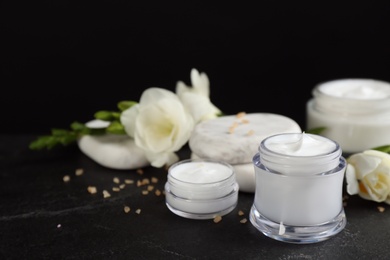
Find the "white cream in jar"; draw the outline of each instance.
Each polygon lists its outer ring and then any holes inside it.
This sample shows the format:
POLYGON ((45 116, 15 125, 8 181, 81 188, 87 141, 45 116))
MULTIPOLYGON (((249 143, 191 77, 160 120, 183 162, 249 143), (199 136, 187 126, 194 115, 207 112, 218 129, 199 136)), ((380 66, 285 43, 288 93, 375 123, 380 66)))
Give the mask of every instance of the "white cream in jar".
POLYGON ((259 147, 259 152, 253 158, 255 170, 256 187, 254 203, 251 210, 250 219, 253 225, 267 236, 281 241, 295 243, 309 243, 322 241, 338 233, 345 227, 346 221, 342 203, 342 186, 346 164, 345 159, 341 156, 342 152, 338 143, 323 136, 303 133, 299 134, 290 133, 270 136, 262 141, 259 147))
POLYGON ((307 102, 306 111, 306 129, 310 130, 315 128, 322 127, 326 128, 320 134, 338 142, 344 153, 349 154, 360 152, 367 149, 390 144, 390 83, 384 81, 369 79, 340 79, 321 83, 312 90, 313 98, 307 102))
POLYGON ((166 206, 174 213, 183 217, 195 219, 210 219, 219 216, 225 215, 232 211, 237 205, 239 187, 237 183, 234 171, 232 166, 222 161, 203 159, 187 159, 174 164, 169 168, 167 181, 165 185, 166 199, 166 206))

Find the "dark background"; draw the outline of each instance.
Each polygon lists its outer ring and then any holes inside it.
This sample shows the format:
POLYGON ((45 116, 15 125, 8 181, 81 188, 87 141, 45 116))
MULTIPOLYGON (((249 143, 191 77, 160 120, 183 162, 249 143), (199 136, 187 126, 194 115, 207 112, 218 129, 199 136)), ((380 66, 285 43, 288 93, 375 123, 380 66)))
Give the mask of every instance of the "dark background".
POLYGON ((240 1, 214 3, 198 1, 70 1, 58 0, 54 1, 2 1, 0 5, 1 37, 1 83, 0 107, 1 115, 0 132, 5 133, 48 133, 52 127, 66 128, 75 120, 84 122, 92 119, 94 112, 101 110, 116 110, 117 102, 123 100, 138 100, 143 90, 152 86, 165 88, 174 91, 177 80, 181 80, 190 85, 190 69, 195 68, 208 75, 211 85, 211 101, 227 114, 234 114, 240 111, 278 113, 292 118, 305 128, 305 104, 311 97, 311 90, 319 82, 345 77, 370 78, 390 81, 390 1, 340 1, 333 4, 327 1, 260 1, 250 4, 240 1))

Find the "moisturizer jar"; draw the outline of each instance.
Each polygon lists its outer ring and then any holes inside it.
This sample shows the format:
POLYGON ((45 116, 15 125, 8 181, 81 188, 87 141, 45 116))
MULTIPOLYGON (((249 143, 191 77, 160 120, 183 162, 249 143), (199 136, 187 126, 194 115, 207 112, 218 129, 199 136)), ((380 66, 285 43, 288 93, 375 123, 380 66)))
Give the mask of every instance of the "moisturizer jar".
POLYGON ((254 201, 250 214, 250 221, 257 229, 267 236, 280 241, 299 244, 320 242, 327 239, 343 230, 346 224, 346 218, 342 203, 342 188, 344 175, 346 167, 346 163, 339 145, 334 141, 322 136, 302 133, 289 133, 270 136, 260 143, 259 151, 253 158, 255 172, 256 188, 254 201))
POLYGON ((239 187, 236 181, 236 177, 233 168, 230 164, 220 161, 208 159, 188 159, 173 164, 168 170, 168 175, 166 185, 165 183, 166 203, 167 207, 174 213, 185 218, 196 219, 210 219, 228 214, 236 207, 238 198, 239 187))
POLYGON ((390 83, 382 81, 370 79, 341 79, 326 82, 318 85, 312 90, 313 98, 308 101, 306 107, 306 128, 310 130, 315 128, 322 127, 326 128, 320 134, 338 142, 345 154, 350 154, 362 151, 376 147, 390 144, 390 83))

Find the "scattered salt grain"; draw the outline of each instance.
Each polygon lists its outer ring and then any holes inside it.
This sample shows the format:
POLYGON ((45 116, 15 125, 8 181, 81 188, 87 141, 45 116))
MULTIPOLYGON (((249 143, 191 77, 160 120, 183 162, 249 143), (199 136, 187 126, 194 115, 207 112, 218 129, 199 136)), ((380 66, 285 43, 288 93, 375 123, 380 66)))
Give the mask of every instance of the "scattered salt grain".
POLYGON ((214 223, 219 223, 222 219, 222 217, 220 216, 216 216, 213 220, 214 223))
POLYGON ((75 175, 77 176, 81 176, 84 172, 85 171, 81 168, 79 168, 75 170, 75 175))
POLYGON ((114 177, 113 180, 114 183, 119 184, 120 182, 119 178, 118 177, 114 177))
POLYGON ((103 190, 102 194, 103 192, 103 197, 106 198, 112 197, 111 196, 111 195, 107 190, 103 190))
POLYGON ((138 187, 150 184, 150 180, 147 178, 143 178, 145 179, 139 180, 137 182, 137 187, 138 187))
POLYGON ((136 214, 140 214, 141 213, 141 209, 137 209, 135 212, 136 214))
POLYGON ((161 194, 161 192, 158 188, 155 192, 156 197, 157 196, 160 196, 161 194))
POLYGON ((65 182, 69 182, 70 180, 70 176, 69 175, 65 175, 64 177, 63 175, 63 181, 65 182))
POLYGON ((248 136, 250 136, 254 135, 254 130, 249 130, 247 133, 248 136))
POLYGON ((246 114, 246 112, 240 112, 236 114, 236 117, 239 118, 244 117, 246 114))
POLYGON ((125 184, 133 184, 134 182, 135 181, 130 179, 126 179, 124 180, 125 184))
POLYGON ((385 211, 385 208, 381 206, 378 206, 377 208, 380 213, 381 211, 381 213, 385 211))
POLYGON ((97 188, 94 186, 88 186, 88 188, 87 189, 90 194, 94 194, 97 193, 97 188))
POLYGON ((158 178, 154 177, 152 177, 151 180, 152 183, 157 183, 158 182, 158 178))
POLYGON ((235 129, 238 127, 238 123, 237 122, 233 122, 233 123, 229 128, 229 132, 230 134, 234 133, 235 129))
POLYGON ((136 172, 140 175, 142 175, 144 173, 143 169, 137 169, 136 172))
POLYGON ((245 213, 241 210, 239 210, 238 213, 239 216, 243 216, 244 214, 245 213))
POLYGON ((112 190, 115 192, 119 192, 120 190, 120 188, 116 187, 112 187, 112 190))
POLYGON ((244 218, 240 220, 240 223, 244 224, 248 221, 246 220, 248 219, 244 218))
POLYGON ((131 210, 129 206, 124 206, 124 211, 125 213, 129 213, 130 211, 131 210))

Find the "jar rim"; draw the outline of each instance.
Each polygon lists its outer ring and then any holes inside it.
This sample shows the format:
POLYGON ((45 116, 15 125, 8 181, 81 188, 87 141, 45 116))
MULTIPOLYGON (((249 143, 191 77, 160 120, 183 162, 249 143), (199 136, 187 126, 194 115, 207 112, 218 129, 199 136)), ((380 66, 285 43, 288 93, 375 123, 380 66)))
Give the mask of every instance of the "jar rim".
POLYGON ((342 152, 340 145, 335 141, 320 135, 310 134, 305 134, 307 135, 325 140, 334 144, 334 148, 328 152, 314 154, 312 155, 297 155, 285 154, 269 149, 266 144, 271 139, 280 136, 293 136, 302 135, 302 133, 283 133, 270 136, 262 140, 259 147, 259 155, 264 166, 271 170, 287 175, 305 176, 314 175, 321 173, 325 173, 336 168, 339 163, 342 152))
POLYGON ((221 185, 224 183, 230 183, 231 181, 235 182, 235 174, 233 166, 228 163, 224 161, 220 160, 205 158, 190 158, 192 159, 187 159, 180 161, 177 162, 171 165, 168 170, 168 180, 171 181, 185 185, 189 185, 193 187, 202 186, 208 185, 207 186, 221 185), (172 170, 181 165, 183 165, 187 163, 192 163, 190 162, 209 163, 213 163, 221 165, 227 167, 230 172, 226 177, 217 180, 204 182, 193 182, 180 179, 172 175, 172 170))
POLYGON ((375 79, 367 78, 340 78, 342 79, 337 79, 326 81, 321 82, 315 85, 312 91, 313 96, 316 97, 320 96, 324 96, 336 99, 345 102, 350 101, 359 102, 372 103, 389 100, 390 98, 390 82, 375 79), (339 83, 350 82, 375 82, 379 88, 384 89, 388 94, 382 97, 370 98, 354 98, 348 97, 329 94, 329 93, 323 89, 332 84, 339 83))

